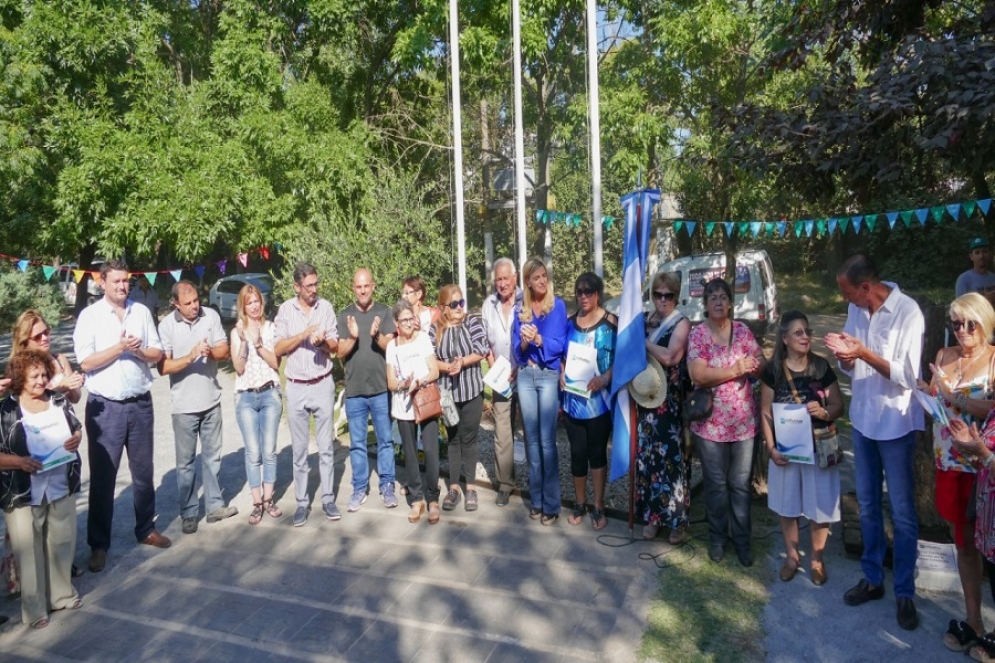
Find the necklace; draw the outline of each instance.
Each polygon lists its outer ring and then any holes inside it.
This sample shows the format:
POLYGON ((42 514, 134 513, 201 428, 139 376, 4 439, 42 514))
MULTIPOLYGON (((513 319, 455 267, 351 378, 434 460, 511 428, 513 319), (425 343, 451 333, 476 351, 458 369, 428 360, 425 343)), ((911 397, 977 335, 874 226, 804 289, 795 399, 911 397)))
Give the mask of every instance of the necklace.
POLYGON ((964 356, 958 357, 957 364, 957 369, 956 376, 958 383, 963 382, 964 375, 968 371, 978 358, 983 357, 987 354, 983 349, 982 351, 973 357, 969 357, 966 365, 963 365, 964 356))
POLYGON ((591 315, 595 316, 594 322, 588 325, 582 326, 580 314, 576 319, 577 326, 581 333, 588 333, 600 323, 604 314, 598 315, 598 312, 601 311, 600 307, 591 311, 591 315))

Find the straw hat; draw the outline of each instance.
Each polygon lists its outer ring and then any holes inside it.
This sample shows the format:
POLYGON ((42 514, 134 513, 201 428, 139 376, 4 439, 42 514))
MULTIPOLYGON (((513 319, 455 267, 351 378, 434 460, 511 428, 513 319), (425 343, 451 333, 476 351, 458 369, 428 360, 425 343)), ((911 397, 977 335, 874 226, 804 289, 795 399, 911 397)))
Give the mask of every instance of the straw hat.
POLYGON ((647 353, 647 365, 645 369, 634 377, 628 386, 629 393, 639 406, 648 409, 654 409, 659 407, 665 399, 667 394, 667 383, 663 366, 652 356, 647 353))

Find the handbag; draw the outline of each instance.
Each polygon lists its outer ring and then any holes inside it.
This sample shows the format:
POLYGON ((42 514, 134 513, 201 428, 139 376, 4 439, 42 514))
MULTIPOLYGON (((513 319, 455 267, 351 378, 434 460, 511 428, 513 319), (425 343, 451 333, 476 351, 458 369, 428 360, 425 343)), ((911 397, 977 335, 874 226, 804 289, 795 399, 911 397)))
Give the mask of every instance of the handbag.
MULTIPOLYGON (((818 465, 822 470, 842 464, 845 459, 845 455, 842 449, 838 433, 834 425, 830 424, 827 428, 819 429, 813 428, 813 437, 815 454, 818 465)), ((795 401, 799 404, 803 403, 785 364, 781 365, 795 401)))
POLYGON ((420 387, 411 395, 411 400, 415 416, 415 423, 419 424, 425 421, 441 416, 443 413, 441 402, 441 394, 437 383, 431 382, 420 387))
POLYGON ((711 389, 701 388, 696 388, 688 395, 684 405, 684 413, 686 418, 690 421, 698 421, 706 419, 711 416, 713 409, 713 394, 711 389))
POLYGON ((440 387, 440 400, 441 412, 444 424, 448 427, 454 427, 458 424, 460 419, 458 410, 454 401, 451 390, 447 387, 440 387))

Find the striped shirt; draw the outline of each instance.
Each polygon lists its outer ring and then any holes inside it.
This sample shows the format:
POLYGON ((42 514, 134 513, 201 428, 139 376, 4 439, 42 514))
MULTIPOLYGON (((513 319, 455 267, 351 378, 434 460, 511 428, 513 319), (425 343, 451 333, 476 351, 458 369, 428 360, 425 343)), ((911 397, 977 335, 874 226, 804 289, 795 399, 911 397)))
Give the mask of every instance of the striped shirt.
MULTIPOLYGON (((319 330, 324 332, 327 340, 338 340, 336 316, 331 303, 319 297, 307 314, 303 310, 297 297, 282 303, 275 319, 276 333, 275 337, 277 341, 289 338, 301 333, 310 325, 317 324, 319 330)), ((307 338, 294 350, 287 355, 285 375, 288 379, 303 381, 314 380, 332 372, 332 358, 326 351, 317 349, 307 338)))
MULTIPOLYGON (((446 328, 440 343, 437 337, 437 326, 433 326, 430 331, 430 337, 436 349, 436 357, 447 364, 456 358, 474 354, 487 357, 489 347, 483 325, 479 317, 475 315, 468 315, 460 325, 446 328)), ((483 392, 483 378, 479 362, 471 366, 466 366, 455 376, 451 377, 440 372, 440 386, 449 388, 452 392, 454 401, 461 403, 471 401, 483 392)))

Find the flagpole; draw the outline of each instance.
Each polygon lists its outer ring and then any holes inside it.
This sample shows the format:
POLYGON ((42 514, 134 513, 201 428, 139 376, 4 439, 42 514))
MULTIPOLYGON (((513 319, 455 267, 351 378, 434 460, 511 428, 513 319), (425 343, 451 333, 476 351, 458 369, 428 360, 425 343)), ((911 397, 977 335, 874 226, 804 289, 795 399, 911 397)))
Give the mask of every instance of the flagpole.
POLYGON ((628 520, 630 532, 630 540, 634 538, 634 530, 635 512, 634 508, 635 494, 635 470, 636 466, 635 459, 637 440, 637 431, 638 427, 637 412, 637 407, 634 399, 630 401, 630 420, 633 424, 630 429, 630 444, 629 483, 629 507, 628 520))
POLYGON ((589 105, 592 187, 592 219, 594 235, 593 244, 594 270, 598 276, 603 276, 603 246, 602 207, 602 188, 599 97, 597 36, 596 0, 587 0, 587 33, 589 92, 590 96, 589 105))
POLYGON ((458 253, 458 279, 463 297, 467 296, 466 277, 465 234, 462 147, 460 69, 459 38, 457 0, 449 0, 449 29, 452 87, 454 166, 454 179, 458 253))
POLYGON ((519 246, 519 285, 524 288, 524 268, 527 257, 525 187, 524 138, 522 108, 522 64, 521 45, 520 0, 511 0, 512 18, 513 46, 514 116, 515 167, 516 185, 516 211, 519 246))

